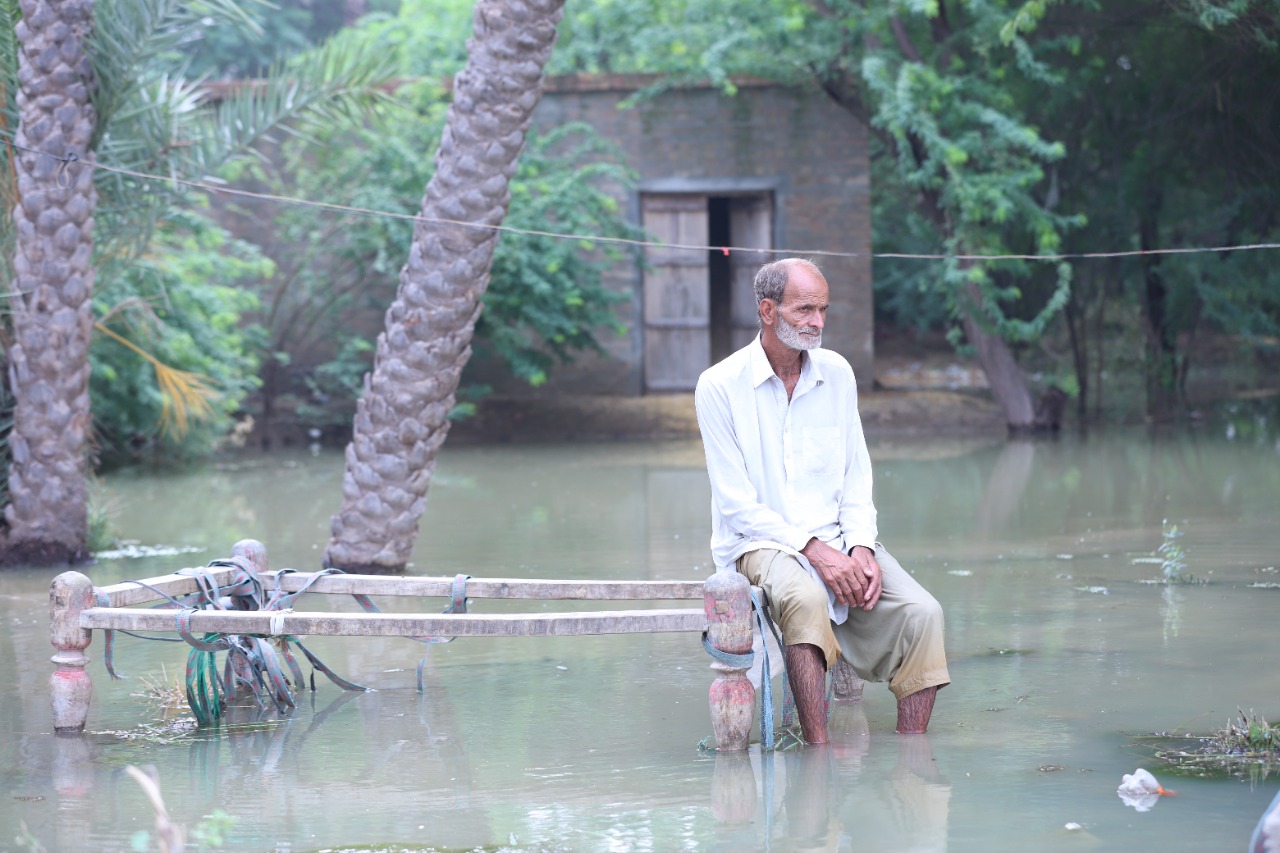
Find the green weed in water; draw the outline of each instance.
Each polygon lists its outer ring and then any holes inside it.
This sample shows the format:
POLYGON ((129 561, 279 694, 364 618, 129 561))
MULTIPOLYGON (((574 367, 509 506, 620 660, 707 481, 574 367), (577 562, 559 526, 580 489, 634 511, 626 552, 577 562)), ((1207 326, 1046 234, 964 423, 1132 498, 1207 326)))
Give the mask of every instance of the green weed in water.
POLYGON ((1169 524, 1166 519, 1162 523, 1162 543, 1151 556, 1134 558, 1131 562, 1135 564, 1144 563, 1153 563, 1161 566, 1161 578, 1141 582, 1148 583, 1180 584, 1187 585, 1202 585, 1207 583, 1207 579, 1199 578, 1187 572, 1187 552, 1179 541, 1184 535, 1184 531, 1179 529, 1177 524, 1169 524))
POLYGON ((1280 769, 1280 726, 1269 724, 1262 715, 1252 711, 1248 713, 1238 709, 1238 715, 1223 728, 1203 737, 1162 733, 1142 739, 1153 744, 1155 756, 1175 769, 1189 775, 1204 776, 1247 776, 1255 782, 1264 779, 1273 771, 1280 769))

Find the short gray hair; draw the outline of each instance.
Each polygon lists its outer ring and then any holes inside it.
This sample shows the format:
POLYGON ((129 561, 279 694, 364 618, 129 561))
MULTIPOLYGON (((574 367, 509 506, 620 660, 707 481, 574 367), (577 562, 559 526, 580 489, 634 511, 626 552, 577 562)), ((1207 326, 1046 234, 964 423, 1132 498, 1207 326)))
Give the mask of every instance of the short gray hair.
POLYGON ((799 266, 826 280, 817 265, 807 259, 797 258, 785 258, 763 265, 755 276, 753 282, 753 291, 758 306, 766 298, 778 304, 782 303, 786 285, 793 267, 799 266))

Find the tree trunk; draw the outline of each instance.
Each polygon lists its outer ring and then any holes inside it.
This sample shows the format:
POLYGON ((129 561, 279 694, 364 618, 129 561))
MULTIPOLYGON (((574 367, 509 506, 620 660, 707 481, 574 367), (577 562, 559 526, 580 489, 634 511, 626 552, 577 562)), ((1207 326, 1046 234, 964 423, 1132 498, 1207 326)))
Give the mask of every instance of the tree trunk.
POLYGON ((966 289, 970 304, 961 311, 961 321, 966 337, 975 350, 977 358, 987 378, 990 390, 1005 415, 1007 425, 1012 432, 1027 432, 1037 429, 1035 409, 1027 379, 1006 343, 1000 336, 989 331, 974 317, 980 304, 981 294, 976 284, 968 284, 966 289))
MULTIPOLYGON (((1178 384, 1178 356, 1176 335, 1168 309, 1168 290, 1163 278, 1159 255, 1144 255, 1141 259, 1142 264, 1143 296, 1142 300, 1146 342, 1145 374, 1148 417, 1157 420, 1167 420, 1176 412, 1179 403, 1178 384)), ((1140 214, 1139 225, 1140 248, 1145 252, 1158 248, 1160 243, 1158 226, 1162 203, 1162 192, 1159 188, 1148 191, 1140 214)))
POLYGON ((13 212, 16 241, 11 299, 13 338, 8 355, 9 380, 15 400, 9 479, 10 503, 4 511, 8 529, 4 560, 10 563, 53 565, 87 558, 87 437, 90 426, 88 351, 92 326, 92 227, 96 201, 91 144, 96 118, 90 99, 91 69, 83 46, 92 26, 93 0, 21 0, 22 19, 15 28, 19 46, 19 122, 15 144, 47 153, 16 150, 14 164, 18 198, 13 212), (54 158, 74 154, 79 162, 65 164, 54 158))
MULTIPOLYGON (((406 265, 402 270, 397 295, 386 314, 385 331, 378 337, 373 372, 367 376, 354 420, 354 436, 347 448, 342 507, 332 521, 332 534, 324 558, 326 566, 365 571, 400 571, 406 565, 415 541, 438 448, 445 440, 461 372, 471 354, 470 344, 487 284, 497 233, 489 229, 419 221, 406 265)), ((534 108, 540 99, 544 67, 554 42, 564 0, 478 0, 473 18, 474 36, 468 45, 468 63, 457 77, 433 176, 426 189, 421 216, 490 226, 502 223, 509 201, 509 181, 515 171, 534 108)))

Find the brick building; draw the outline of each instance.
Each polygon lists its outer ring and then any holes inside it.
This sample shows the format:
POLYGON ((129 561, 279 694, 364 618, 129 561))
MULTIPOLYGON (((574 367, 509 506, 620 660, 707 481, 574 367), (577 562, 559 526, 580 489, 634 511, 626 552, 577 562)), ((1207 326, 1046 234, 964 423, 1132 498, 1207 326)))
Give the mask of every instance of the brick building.
MULTIPOLYGON (((664 242, 676 244, 859 252, 860 258, 816 258, 832 288, 824 346, 846 355, 863 384, 871 382, 872 342, 871 233, 869 169, 865 128, 818 91, 789 89, 763 82, 743 82, 734 98, 709 87, 671 89, 625 110, 620 103, 653 81, 647 77, 606 75, 549 78, 534 124, 544 130, 570 122, 584 122, 620 148, 639 180, 625 203, 630 219, 664 242)), ((649 249, 644 264, 617 263, 609 271, 607 285, 630 297, 618 310, 629 331, 624 337, 601 335, 608 357, 585 357, 554 370, 548 390, 632 395, 691 389, 701 371, 750 340, 757 333, 751 276, 769 256, 762 253, 649 249)), ((506 390, 517 390, 481 359, 472 362, 471 376, 506 390)))

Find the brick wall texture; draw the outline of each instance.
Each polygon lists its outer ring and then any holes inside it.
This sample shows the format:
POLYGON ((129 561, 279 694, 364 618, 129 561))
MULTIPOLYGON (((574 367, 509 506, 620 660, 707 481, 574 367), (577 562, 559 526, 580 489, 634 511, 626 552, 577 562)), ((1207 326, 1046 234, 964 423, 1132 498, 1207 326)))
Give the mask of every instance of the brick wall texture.
MULTIPOLYGON (((870 189, 866 130, 819 92, 746 81, 732 98, 708 87, 674 89, 622 106, 623 102, 652 81, 632 76, 552 77, 535 116, 535 125, 544 130, 570 122, 584 122, 618 146, 639 182, 622 204, 638 225, 643 192, 686 192, 713 195, 745 191, 771 193, 774 201, 773 246, 804 256, 804 250, 858 252, 858 258, 813 257, 828 278, 832 298, 823 345, 847 357, 865 388, 873 378, 870 189)), ((557 367, 544 391, 631 394, 643 393, 643 272, 639 263, 627 260, 612 265, 607 283, 630 298, 618 310, 629 331, 625 336, 601 335, 608 357, 584 357, 572 365, 557 367)), ((518 391, 479 357, 472 371, 472 380, 489 382, 504 391, 518 391)))

